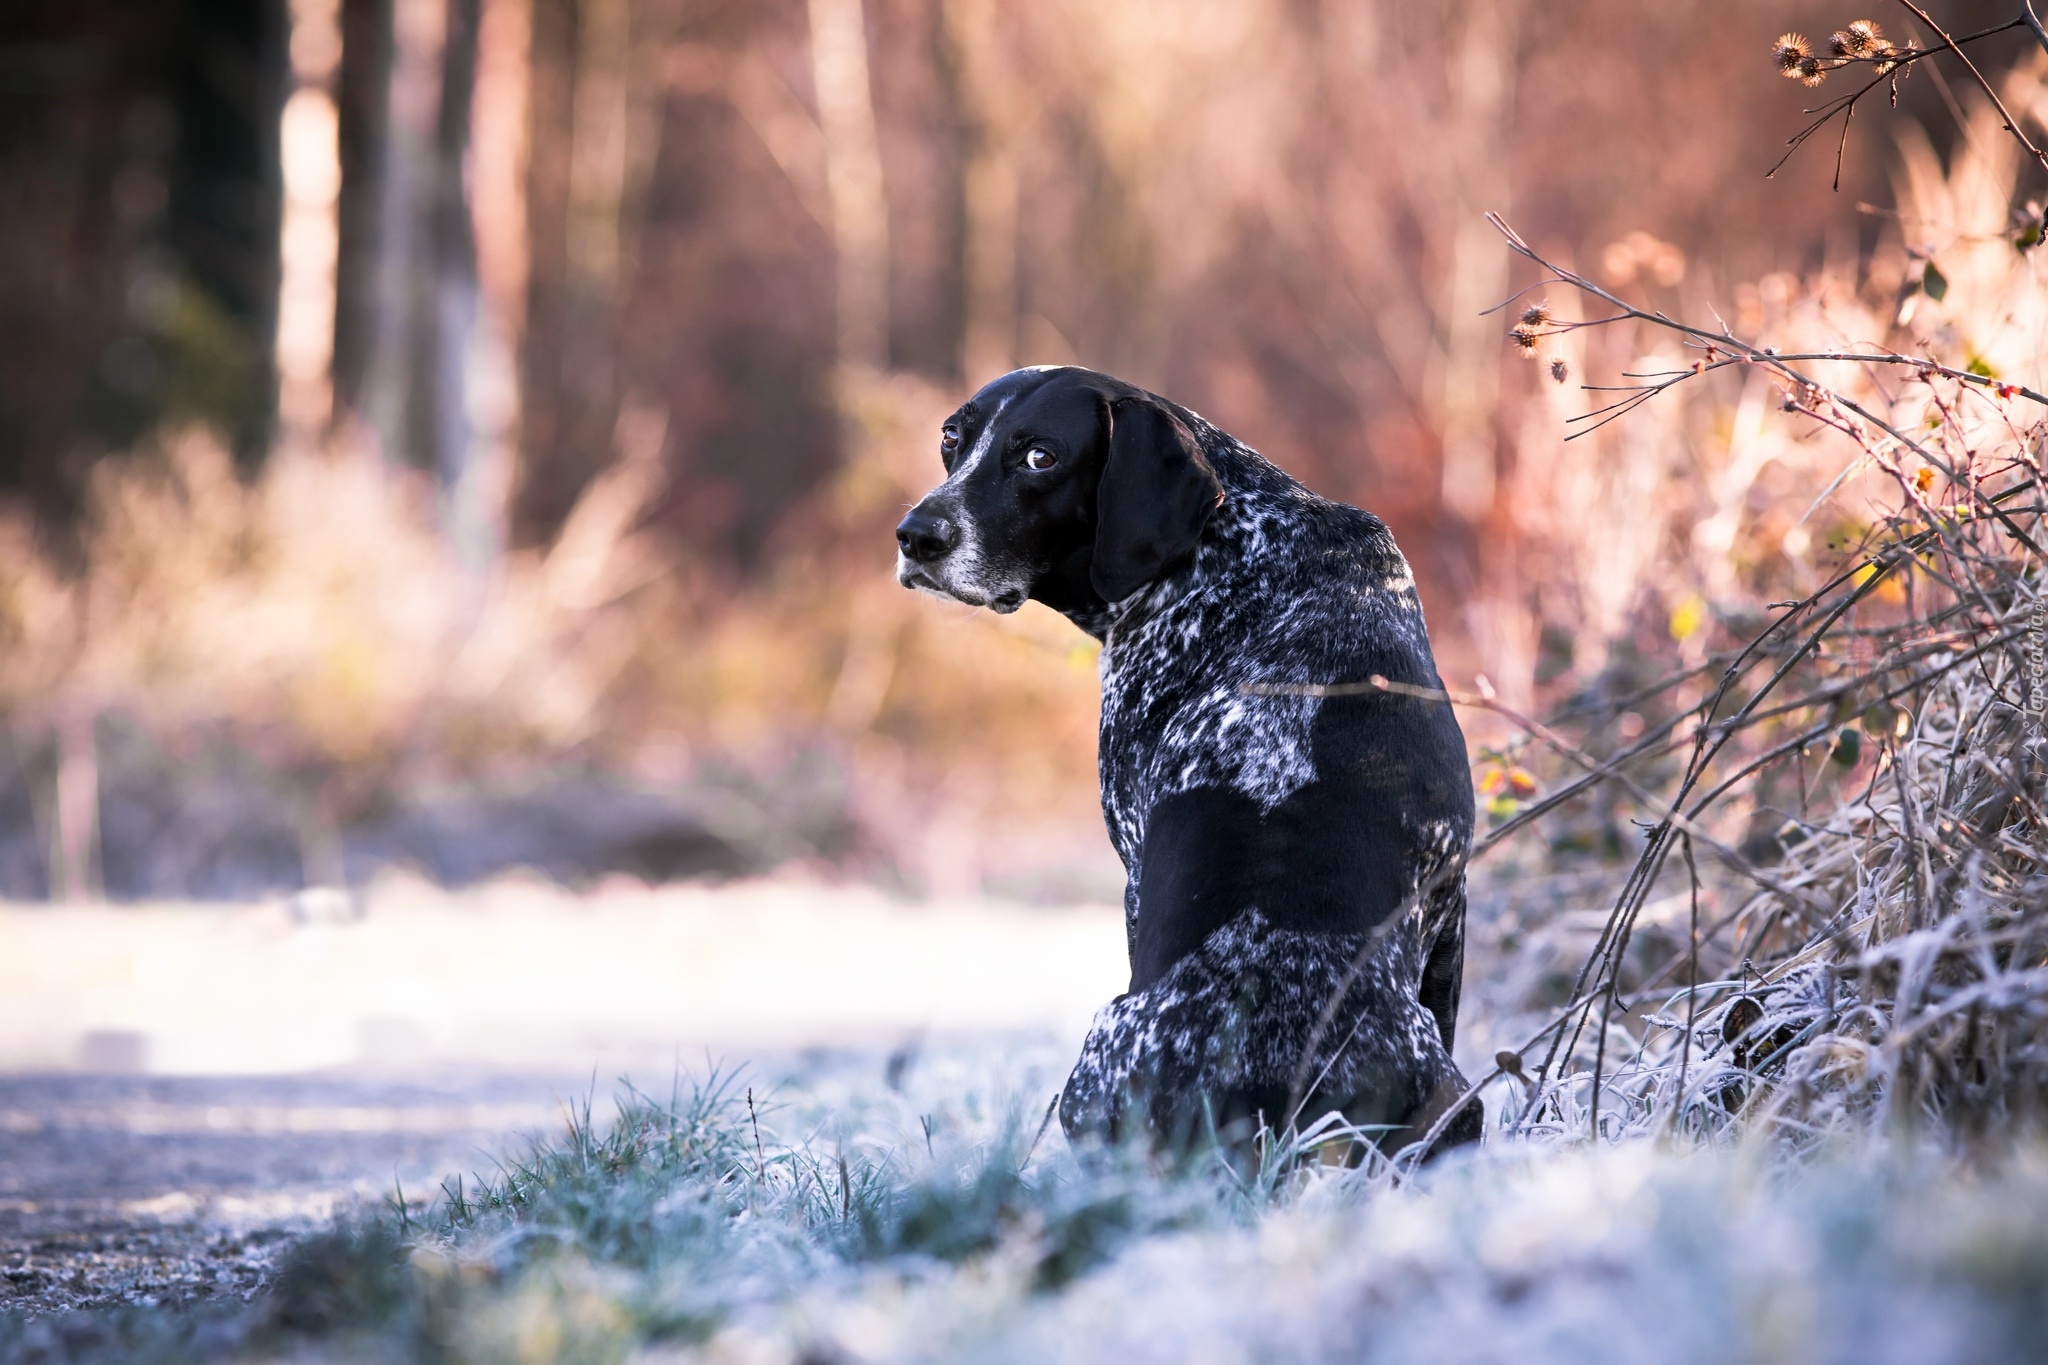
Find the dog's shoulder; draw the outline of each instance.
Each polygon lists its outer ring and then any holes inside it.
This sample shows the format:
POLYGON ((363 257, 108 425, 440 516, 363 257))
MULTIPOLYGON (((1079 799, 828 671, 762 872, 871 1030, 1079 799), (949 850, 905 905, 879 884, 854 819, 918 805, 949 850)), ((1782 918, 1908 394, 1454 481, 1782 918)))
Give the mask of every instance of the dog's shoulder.
POLYGON ((1275 702, 1284 688, 1362 681, 1372 674, 1421 685, 1436 686, 1436 676, 1413 574, 1384 521, 1368 511, 1317 496, 1245 447, 1230 441, 1212 455, 1226 493, 1189 568, 1149 590, 1111 629, 1103 662, 1107 702, 1127 701, 1138 713, 1158 717, 1173 706, 1203 699, 1241 711, 1237 699, 1258 695, 1275 702))
POLYGON ((1137 831, 1145 809, 1168 797, 1207 788, 1236 794, 1268 813, 1320 776, 1340 751, 1347 767, 1462 772, 1462 741, 1446 706, 1405 697, 1329 697, 1322 688, 1361 684, 1374 675, 1419 686, 1439 685, 1412 575, 1384 522, 1369 512, 1319 497, 1243 446, 1223 437, 1210 451, 1225 495, 1192 565, 1115 627, 1104 655, 1103 765, 1106 795, 1137 831))

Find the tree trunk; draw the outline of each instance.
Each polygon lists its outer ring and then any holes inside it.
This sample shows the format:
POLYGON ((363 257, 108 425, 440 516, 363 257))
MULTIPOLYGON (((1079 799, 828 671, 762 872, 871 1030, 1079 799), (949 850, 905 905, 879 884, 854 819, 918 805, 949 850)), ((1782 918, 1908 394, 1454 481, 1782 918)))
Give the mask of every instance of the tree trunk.
POLYGON ((813 76, 826 152, 826 172, 837 261, 837 361, 843 377, 855 370, 878 372, 888 367, 889 305, 888 211, 870 84, 868 43, 862 0, 808 0, 813 76))

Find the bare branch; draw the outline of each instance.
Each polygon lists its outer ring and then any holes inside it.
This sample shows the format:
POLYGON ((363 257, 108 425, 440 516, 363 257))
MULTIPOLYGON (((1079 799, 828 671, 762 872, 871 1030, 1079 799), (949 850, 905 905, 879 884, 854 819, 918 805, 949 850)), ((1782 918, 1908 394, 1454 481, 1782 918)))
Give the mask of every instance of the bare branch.
POLYGON ((2023 21, 2035 37, 2044 52, 2048 52, 2048 27, 2044 27, 2043 22, 2036 11, 2034 0, 2022 0, 2022 13, 2023 21))
MULTIPOLYGON (((1977 84, 1982 88, 2001 118, 2005 127, 2044 171, 2048 171, 2048 155, 2029 138, 2018 119, 2007 108, 1997 90, 1962 49, 1932 18, 1924 8, 1913 0, 1899 0, 1900 4, 1915 15, 1942 40, 1944 48, 1954 51, 1977 84)), ((2024 16, 2006 27, 2022 24, 2039 31, 2039 22, 2032 12, 2031 4, 2023 0, 2024 16)))

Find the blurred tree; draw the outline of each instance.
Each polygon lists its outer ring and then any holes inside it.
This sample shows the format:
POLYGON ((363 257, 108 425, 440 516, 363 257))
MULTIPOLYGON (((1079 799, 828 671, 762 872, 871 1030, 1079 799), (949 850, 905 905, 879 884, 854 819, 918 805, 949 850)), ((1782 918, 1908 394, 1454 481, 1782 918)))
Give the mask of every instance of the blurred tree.
POLYGON ((524 444, 514 537, 530 543, 548 538, 580 491, 612 458, 615 415, 631 392, 652 396, 670 407, 671 492, 656 515, 713 563, 746 562, 759 552, 770 530, 832 467, 838 442, 832 373, 838 349, 830 211, 811 78, 807 11, 793 0, 769 4, 540 0, 535 13, 529 314, 523 357, 524 444), (820 157, 815 186, 783 164, 807 135, 820 157), (632 21, 623 33, 611 5, 632 21))
POLYGON ((46 529, 60 529, 76 511, 86 465, 167 420, 199 419, 223 429, 244 461, 257 457, 266 437, 270 406, 268 341, 274 299, 277 214, 275 131, 281 88, 281 0, 18 0, 0 8, 0 489, 27 494, 46 529))
MULTIPOLYGON (((475 116, 479 93, 479 43, 487 10, 504 11, 508 5, 484 0, 346 0, 342 90, 344 191, 341 213, 342 254, 336 327, 336 389, 342 415, 389 460, 431 472, 442 491, 443 524, 463 559, 482 567, 499 546, 503 472, 486 467, 498 458, 503 412, 492 410, 492 392, 510 383, 495 352, 511 343, 502 294, 487 299, 479 273, 475 116)), ((504 57, 517 83, 527 54, 516 44, 504 57)), ((494 145, 519 141, 517 125, 488 129, 494 145)), ((517 96, 504 112, 518 118, 517 96)))

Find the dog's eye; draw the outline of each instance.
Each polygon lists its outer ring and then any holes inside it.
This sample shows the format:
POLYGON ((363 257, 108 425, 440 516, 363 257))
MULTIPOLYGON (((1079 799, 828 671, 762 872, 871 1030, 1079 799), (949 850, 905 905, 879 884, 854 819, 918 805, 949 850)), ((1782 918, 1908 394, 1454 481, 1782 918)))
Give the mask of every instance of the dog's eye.
POLYGON ((1057 464, 1057 457, 1051 452, 1041 447, 1034 447, 1027 452, 1023 461, 1025 467, 1035 471, 1049 470, 1057 464))
POLYGON ((941 432, 940 447, 942 455, 950 455, 956 451, 960 442, 960 436, 957 428, 951 426, 943 427, 941 432))

